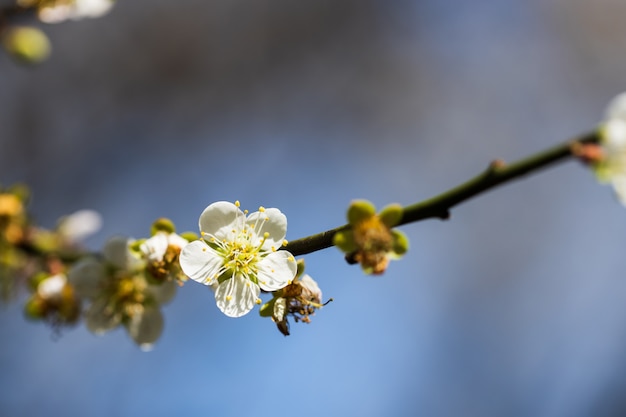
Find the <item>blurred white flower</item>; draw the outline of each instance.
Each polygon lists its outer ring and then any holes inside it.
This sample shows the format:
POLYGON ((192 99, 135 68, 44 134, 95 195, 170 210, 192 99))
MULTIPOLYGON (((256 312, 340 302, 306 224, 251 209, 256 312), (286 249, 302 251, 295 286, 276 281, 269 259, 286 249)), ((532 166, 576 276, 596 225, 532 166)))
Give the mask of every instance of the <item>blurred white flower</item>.
POLYGON ((40 20, 46 23, 59 23, 69 19, 74 20, 79 20, 85 18, 97 18, 107 14, 114 5, 115 0, 70 0, 72 1, 45 3, 39 10, 38 16, 40 20))
POLYGON ((600 131, 600 143, 602 151, 599 160, 594 163, 594 170, 599 180, 604 183, 610 183, 615 191, 617 197, 622 204, 626 206, 626 93, 622 93, 613 99, 607 109, 604 123, 602 125, 600 131))
POLYGON ((79 210, 72 214, 60 219, 57 228, 58 233, 62 235, 67 241, 74 242, 78 242, 99 231, 102 225, 102 219, 100 214, 93 210, 79 210))
POLYGON ((144 254, 148 261, 157 262, 162 262, 167 251, 171 247, 178 248, 178 251, 182 250, 189 242, 187 240, 175 233, 170 233, 159 231, 140 245, 140 251, 144 254))
POLYGON ((61 299, 62 295, 62 291, 67 283, 67 277, 63 274, 58 274, 46 278, 39 283, 37 287, 37 294, 41 297, 46 300, 57 300, 61 299))
POLYGON ((287 251, 277 250, 282 244, 286 234, 287 222, 286 216, 274 208, 266 209, 262 208, 248 216, 239 209, 239 203, 222 202, 210 204, 200 216, 199 225, 203 239, 192 242, 183 249, 180 256, 180 264, 185 274, 196 281, 214 288, 217 305, 224 314, 231 317, 239 317, 246 314, 257 304, 261 302, 259 298, 260 290, 275 291, 288 285, 295 277, 297 267, 294 257, 287 251))

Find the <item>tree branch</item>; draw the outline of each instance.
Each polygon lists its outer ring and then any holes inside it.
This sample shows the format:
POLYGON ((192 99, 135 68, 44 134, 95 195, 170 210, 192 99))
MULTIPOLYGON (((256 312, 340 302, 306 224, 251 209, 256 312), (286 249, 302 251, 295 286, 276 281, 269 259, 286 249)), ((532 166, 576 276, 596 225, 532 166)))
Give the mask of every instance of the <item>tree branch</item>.
MULTIPOLYGON (((573 156, 572 149, 575 144, 584 144, 599 143, 598 133, 594 131, 544 151, 540 152, 518 161, 508 164, 500 160, 493 161, 486 170, 473 178, 443 193, 421 202, 405 207, 402 218, 398 226, 431 218, 448 219, 451 208, 471 198, 511 180, 517 179, 567 159, 573 156)), ((339 231, 347 229, 348 224, 317 234, 292 241, 281 248, 290 252, 295 256, 307 254, 333 246, 333 237, 339 231)))

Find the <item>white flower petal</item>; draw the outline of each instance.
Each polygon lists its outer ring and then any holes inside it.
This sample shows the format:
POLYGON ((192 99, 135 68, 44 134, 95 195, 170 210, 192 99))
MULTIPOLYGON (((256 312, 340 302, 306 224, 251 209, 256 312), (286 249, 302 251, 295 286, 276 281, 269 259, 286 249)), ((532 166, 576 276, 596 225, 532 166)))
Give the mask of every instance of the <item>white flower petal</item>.
POLYGON ((142 350, 149 350, 158 339, 163 331, 164 321, 161 311, 156 307, 144 307, 142 312, 132 316, 126 326, 128 333, 133 340, 139 345, 142 350))
POLYGON ((129 245, 135 240, 121 236, 117 236, 108 240, 103 250, 105 259, 114 266, 125 271, 136 271, 144 267, 144 262, 130 251, 129 245))
POLYGON ((102 227, 102 219, 100 214, 93 210, 80 210, 60 220, 57 228, 58 232, 71 242, 75 242, 80 241, 97 232, 102 227))
POLYGON ((107 273, 106 268, 102 261, 92 257, 80 259, 68 272, 68 278, 70 282, 81 297, 94 298, 99 294, 105 284, 107 277, 107 273))
POLYGON ((164 255, 165 255, 168 245, 168 233, 159 232, 154 235, 142 243, 139 248, 142 253, 151 261, 162 261, 164 255))
POLYGON ((241 223, 245 216, 243 212, 234 204, 226 201, 221 201, 210 204, 202 213, 199 220, 199 225, 200 231, 214 236, 218 239, 232 241, 234 237, 233 230, 239 230, 241 227, 241 223))
POLYGON ((120 313, 113 310, 110 305, 108 298, 106 297, 95 300, 85 314, 85 320, 87 328, 95 334, 102 334, 114 328, 120 324, 122 318, 120 313))
POLYGON ((185 247, 189 242, 186 239, 175 233, 172 233, 168 235, 168 246, 173 246, 177 247, 181 249, 185 247))
POLYGON ((277 249, 281 246, 286 235, 287 227, 287 217, 278 209, 274 208, 270 208, 262 212, 255 212, 249 215, 246 223, 253 227, 257 235, 259 240, 252 242, 256 246, 264 236, 265 232, 269 234, 263 246, 264 249, 268 250, 274 247, 277 249))
POLYGON ((258 282, 260 287, 266 291, 274 291, 282 288, 289 284, 294 278, 297 271, 297 264, 293 256, 288 251, 280 250, 282 251, 273 252, 264 257, 258 264, 258 282))
POLYGON ((606 111, 605 118, 609 120, 612 119, 619 119, 626 120, 626 92, 620 94, 613 99, 610 103, 606 111))
POLYGON ((259 286, 246 279, 243 276, 237 275, 220 283, 215 293, 215 297, 218 308, 226 315, 230 317, 239 317, 248 313, 254 306, 257 302, 260 292, 259 286))
POLYGON ((186 275, 193 280, 209 286, 214 283, 219 273, 224 261, 217 253, 202 240, 196 240, 185 246, 181 252, 179 260, 181 268, 186 275))
POLYGON ((67 277, 63 274, 58 274, 53 276, 46 278, 39 283, 37 287, 37 292, 42 298, 50 300, 56 299, 60 299, 61 293, 67 282, 67 277))
POLYGON ((159 304, 165 304, 172 300, 174 297, 178 288, 178 284, 174 281, 166 281, 160 284, 153 284, 148 286, 145 290, 153 296, 155 301, 159 304))

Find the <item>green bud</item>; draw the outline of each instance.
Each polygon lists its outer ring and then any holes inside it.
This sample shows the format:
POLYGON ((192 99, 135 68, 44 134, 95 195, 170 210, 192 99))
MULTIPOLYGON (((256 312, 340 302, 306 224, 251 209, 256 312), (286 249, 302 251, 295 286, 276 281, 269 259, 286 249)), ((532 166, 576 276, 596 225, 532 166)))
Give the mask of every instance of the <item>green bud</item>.
POLYGON ((390 204, 381 210, 379 214, 380 219, 386 226, 390 228, 398 224, 402 218, 403 212, 403 207, 399 204, 390 204))
POLYGON ((2 42, 6 50, 17 59, 23 63, 36 64, 45 60, 50 54, 51 46, 47 37, 40 29, 33 27, 20 26, 9 28, 5 33, 2 39, 2 42))
POLYGON ((349 224, 353 225, 370 217, 375 215, 376 211, 375 206, 370 202, 366 200, 354 200, 348 208, 347 217, 349 224))
POLYGON ((393 243, 392 244, 392 250, 393 254, 399 257, 403 255, 408 251, 409 247, 409 241, 407 236, 402 232, 398 230, 392 230, 393 243))
POLYGON ((175 226, 173 222, 169 219, 165 218, 159 218, 152 224, 151 231, 151 235, 155 235, 156 233, 161 231, 168 233, 175 233, 175 226))
POLYGON ((335 234, 333 238, 333 244, 345 253, 353 252, 358 249, 357 245, 356 245, 352 231, 346 230, 348 231, 340 231, 335 234))
POLYGON ((186 240, 190 242, 194 241, 199 239, 199 236, 194 232, 188 231, 181 234, 179 235, 182 237, 186 240))
POLYGON ((24 313, 27 318, 37 320, 42 320, 45 316, 46 310, 45 301, 40 298, 36 296, 32 296, 26 303, 24 309, 24 313))

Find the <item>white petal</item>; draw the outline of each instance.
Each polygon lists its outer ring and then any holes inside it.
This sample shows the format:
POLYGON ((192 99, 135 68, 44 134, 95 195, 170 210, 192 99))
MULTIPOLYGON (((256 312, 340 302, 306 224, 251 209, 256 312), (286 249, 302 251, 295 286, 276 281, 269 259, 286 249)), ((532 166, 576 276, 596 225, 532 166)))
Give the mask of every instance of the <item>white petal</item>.
POLYGON ((619 119, 626 120, 626 93, 621 93, 612 100, 609 105, 606 111, 605 119, 619 119))
POLYGON ((297 271, 297 264, 293 256, 288 251, 280 250, 282 251, 273 252, 264 257, 258 264, 258 281, 261 288, 266 291, 274 291, 282 288, 289 284, 294 278, 297 271))
POLYGON ((186 275, 193 280, 209 286, 214 283, 220 270, 223 265, 223 259, 210 247, 203 240, 196 240, 185 246, 181 252, 179 260, 181 268, 186 275))
POLYGON ((163 232, 159 232, 142 243, 139 248, 142 253, 145 254, 148 259, 152 261, 162 261, 167 249, 168 245, 168 239, 167 234, 163 232))
MULTIPOLYGON (((254 228, 259 240, 263 238, 265 233, 269 234, 262 248, 269 250, 272 246, 277 249, 281 246, 286 235, 287 227, 287 217, 278 209, 274 208, 270 208, 262 212, 255 212, 249 215, 246 222, 252 227, 254 228)), ((258 245, 259 241, 252 242, 253 245, 258 245)))
POLYGON ((175 233, 172 233, 168 235, 168 242, 169 246, 175 246, 180 248, 181 249, 185 247, 189 242, 186 239, 175 233))
POLYGON ((85 320, 87 328, 95 334, 101 334, 114 328, 120 324, 121 320, 121 314, 113 310, 110 306, 108 298, 105 297, 95 300, 85 314, 85 320))
POLYGON ((131 252, 129 246, 134 240, 121 236, 117 236, 108 240, 103 250, 105 259, 114 266, 120 269, 128 271, 135 271, 143 268, 144 262, 131 252))
POLYGON ((138 314, 134 314, 126 325, 127 330, 132 339, 140 346, 142 350, 149 350, 161 335, 164 325, 164 320, 161 311, 156 307, 144 307, 143 311, 138 314))
POLYGON ((100 292, 105 284, 107 273, 105 265, 99 259, 87 257, 80 260, 73 266, 71 268, 68 273, 68 279, 80 296, 88 298, 95 298, 100 292))
POLYGON ((214 236, 218 239, 232 241, 235 235, 232 230, 240 230, 245 216, 243 212, 234 204, 226 201, 212 203, 212 204, 205 208, 200 217, 199 222, 200 231, 214 236))
POLYGON ((626 147, 626 120, 620 119, 610 119, 605 123, 603 133, 604 144, 606 147, 609 156, 616 153, 623 152, 626 147))
POLYGON ((63 274, 59 274, 46 278, 38 284, 37 288, 37 292, 42 298, 50 300, 60 299, 61 293, 67 282, 67 277, 63 274))
POLYGON ((154 298, 157 303, 161 304, 165 304, 172 300, 174 297, 178 288, 178 284, 173 281, 167 281, 160 284, 156 284, 150 285, 145 290, 150 293, 154 298))
POLYGON ((260 290, 259 286, 244 278, 243 276, 237 275, 220 283, 215 293, 215 297, 218 308, 226 315, 230 317, 239 317, 248 313, 254 306, 259 298, 260 290))
POLYGON ((57 228, 58 232, 64 236, 68 240, 72 242, 80 241, 100 230, 102 223, 101 215, 97 212, 92 210, 81 210, 61 219, 57 228))
POLYGON ((622 175, 618 175, 611 178, 611 184, 613 188, 618 199, 622 205, 626 206, 626 174, 622 175))

